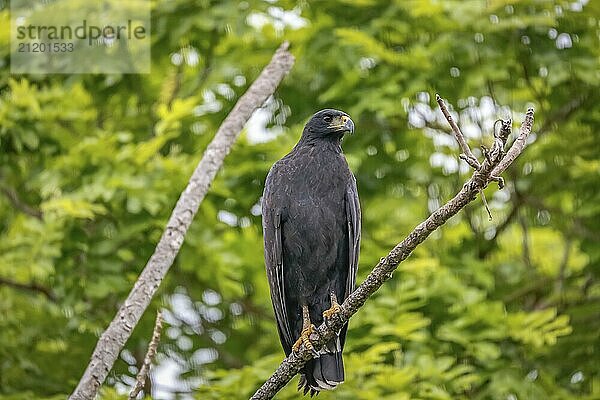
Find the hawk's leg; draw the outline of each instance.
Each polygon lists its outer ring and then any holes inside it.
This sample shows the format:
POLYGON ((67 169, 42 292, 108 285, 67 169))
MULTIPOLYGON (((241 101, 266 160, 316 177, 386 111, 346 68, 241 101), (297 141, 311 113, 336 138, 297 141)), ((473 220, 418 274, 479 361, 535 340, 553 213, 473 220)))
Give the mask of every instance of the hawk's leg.
POLYGON ((302 306, 303 316, 303 326, 301 334, 297 341, 296 341, 292 347, 292 350, 297 353, 303 343, 306 348, 314 353, 316 353, 312 344, 309 339, 310 335, 316 331, 315 326, 311 322, 309 313, 308 306, 304 305, 302 306))
POLYGON ((335 315, 341 312, 341 306, 338 304, 336 294, 332 292, 330 293, 331 301, 331 307, 323 312, 323 317, 326 319, 330 319, 335 315))

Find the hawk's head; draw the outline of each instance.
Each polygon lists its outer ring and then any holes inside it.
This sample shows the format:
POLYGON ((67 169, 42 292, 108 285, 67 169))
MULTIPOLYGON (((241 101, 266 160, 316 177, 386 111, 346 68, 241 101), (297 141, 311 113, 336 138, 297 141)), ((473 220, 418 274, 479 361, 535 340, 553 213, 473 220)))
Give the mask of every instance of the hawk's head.
POLYGON ((341 139, 346 132, 354 133, 354 124, 350 116, 342 111, 331 109, 324 109, 314 114, 304 128, 303 136, 307 136, 317 138, 324 138, 341 139))

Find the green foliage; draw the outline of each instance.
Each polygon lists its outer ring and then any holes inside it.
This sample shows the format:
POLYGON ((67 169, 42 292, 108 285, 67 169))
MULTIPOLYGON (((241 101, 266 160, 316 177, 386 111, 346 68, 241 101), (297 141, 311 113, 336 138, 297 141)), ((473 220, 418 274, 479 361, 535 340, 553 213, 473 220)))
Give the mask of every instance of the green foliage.
MULTIPOLYGON (((599 172, 600 83, 599 1, 346 1, 311 2, 271 1, 158 1, 153 2, 152 74, 144 75, 11 76, 8 69, 8 11, 0 1, 0 342, 0 400, 59 399, 71 392, 82 374, 100 332, 106 327, 150 256, 176 200, 217 127, 283 39, 290 40, 298 63, 263 111, 270 118, 264 127, 251 123, 231 152, 201 207, 178 258, 102 390, 102 399, 122 398, 145 353, 157 308, 165 308, 166 324, 157 359, 152 390, 156 398, 167 398, 166 392, 191 392, 195 398, 223 399, 248 397, 282 360, 264 274, 259 206, 263 183, 271 164, 292 148, 306 119, 319 108, 336 107, 351 113, 358 133, 344 142, 344 149, 358 182, 363 210, 363 235, 359 282, 382 256, 430 212, 458 191, 468 174, 433 98, 435 91, 447 98, 477 155, 479 144, 490 144, 494 120, 509 116, 519 122, 527 105, 537 108, 533 143, 505 175, 509 186, 500 192, 493 186, 485 191, 495 218, 490 222, 478 201, 429 238, 351 321, 345 354, 346 382, 320 399, 595 399, 600 397, 600 319, 599 172), (175 387, 164 388, 167 364, 176 376, 175 387)), ((298 398, 293 381, 277 398, 298 398)))

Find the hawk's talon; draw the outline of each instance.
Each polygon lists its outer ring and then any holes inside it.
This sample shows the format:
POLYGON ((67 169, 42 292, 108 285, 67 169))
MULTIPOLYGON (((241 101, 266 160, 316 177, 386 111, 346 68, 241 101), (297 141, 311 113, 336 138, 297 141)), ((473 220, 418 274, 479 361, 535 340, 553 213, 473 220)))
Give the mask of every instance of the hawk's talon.
POLYGON ((330 308, 322 312, 324 313, 322 314, 324 319, 330 319, 334 316, 340 313, 342 310, 341 306, 336 302, 332 302, 332 304, 330 308))
POLYGON ((316 332, 316 327, 311 323, 308 327, 303 329, 300 336, 297 340, 292 347, 292 350, 297 353, 299 350, 302 344, 309 350, 314 354, 319 354, 315 351, 314 347, 310 341, 310 335, 316 332))

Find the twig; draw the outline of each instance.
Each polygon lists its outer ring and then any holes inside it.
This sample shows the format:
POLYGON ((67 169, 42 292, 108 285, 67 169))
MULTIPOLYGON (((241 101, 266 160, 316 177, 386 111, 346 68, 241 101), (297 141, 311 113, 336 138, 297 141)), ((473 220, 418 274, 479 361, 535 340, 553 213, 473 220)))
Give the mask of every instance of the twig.
POLYGON ((219 32, 218 28, 214 28, 210 34, 210 39, 207 48, 203 51, 204 65, 202 70, 197 80, 193 84, 193 91, 198 91, 203 89, 208 80, 213 69, 214 56, 215 50, 219 40, 219 32))
POLYGON ((155 356, 160 339, 163 319, 160 309, 157 314, 153 332, 151 341, 150 341, 147 352, 145 356, 143 364, 136 378, 136 382, 134 387, 131 391, 129 397, 130 400, 135 400, 139 393, 144 387, 146 379, 147 379, 150 367, 155 356))
POLYGON ((503 303, 507 304, 520 299, 522 297, 530 293, 535 292, 539 290, 546 289, 552 281, 552 278, 548 277, 541 277, 533 283, 527 286, 521 287, 503 297, 502 300, 503 303))
POLYGON ((562 301, 566 276, 567 267, 568 265, 571 253, 572 237, 565 237, 564 246, 564 250, 562 259, 559 267, 559 271, 555 285, 555 291, 557 295, 560 299, 562 301))
POLYGON ((584 93, 569 101, 556 110, 553 114, 551 114, 547 117, 542 125, 538 131, 538 135, 541 136, 550 130, 551 127, 558 121, 564 122, 566 120, 576 111, 581 108, 581 109, 585 109, 583 105, 589 97, 590 97, 588 93, 584 93))
POLYGON ((501 161, 492 171, 492 176, 499 177, 514 161, 522 152, 526 144, 528 136, 531 132, 534 120, 534 112, 533 108, 529 108, 526 113, 524 122, 521 126, 519 135, 511 147, 501 161))
MULTIPOLYGON (((395 246, 387 256, 381 259, 364 281, 341 305, 342 311, 331 319, 319 326, 316 333, 310 336, 310 340, 314 348, 320 348, 338 332, 341 328, 383 284, 387 280, 391 278, 392 274, 401 262, 405 260, 419 244, 423 242, 432 232, 441 226, 451 217, 455 215, 469 203, 475 199, 477 194, 492 181, 492 171, 504 162, 502 149, 497 148, 503 141, 495 141, 490 153, 490 157, 485 159, 479 169, 475 170, 470 178, 455 197, 433 213, 423 222, 416 227, 402 242, 395 246)), ((263 400, 270 399, 293 378, 307 361, 313 357, 313 352, 302 345, 298 352, 292 352, 279 366, 267 381, 256 391, 250 400, 263 400)), ((523 134, 528 134, 527 130, 531 130, 532 116, 525 121, 521 129, 523 134)), ((513 160, 524 147, 513 144, 511 160, 513 160)))
POLYGON ((529 270, 532 270, 532 263, 530 254, 529 235, 528 227, 527 222, 522 214, 518 220, 520 226, 522 230, 522 255, 524 264, 527 266, 529 270))
MULTIPOLYGON (((479 162, 470 149, 459 127, 457 126, 448 110, 446 105, 440 95, 436 93, 436 100, 441 111, 447 120, 463 153, 459 155, 459 158, 465 161, 475 170, 479 170, 481 166, 479 162)), ((490 221, 493 219, 483 190, 480 190, 479 193, 488 215, 490 221)), ((489 160, 490 156, 489 151, 483 146, 481 146, 482 151, 486 159, 489 160)), ((499 185, 503 186, 502 178, 498 178, 499 185)), ((500 149, 502 152, 503 144, 500 149)), ((494 131, 494 136, 496 139, 496 135, 494 131)))
POLYGON ((271 61, 263 70, 256 80, 238 101, 221 125, 212 141, 206 149, 187 186, 181 195, 170 217, 165 230, 148 262, 127 298, 106 330, 99 339, 90 361, 78 385, 70 396, 70 400, 92 400, 107 376, 125 343, 134 329, 174 260, 184 240, 185 235, 195 215, 213 180, 243 127, 254 111, 262 105, 274 92, 281 81, 293 66, 294 58, 288 51, 289 45, 286 41, 276 52, 271 61))
POLYGON ((163 84, 162 93, 161 97, 163 98, 165 103, 169 109, 172 109, 172 105, 178 94, 181 88, 182 81, 183 77, 183 68, 184 70, 183 63, 182 64, 172 67, 163 84))
POLYGON ((35 208, 28 205, 21 200, 18 193, 15 189, 7 187, 0 187, 0 190, 11 203, 15 208, 28 215, 40 220, 44 217, 41 211, 35 208))
MULTIPOLYGON (((494 137, 494 144, 490 152, 486 147, 482 145, 481 148, 485 158, 489 160, 492 158, 503 157, 504 155, 503 150, 511 131, 511 127, 512 121, 509 119, 505 121, 500 119, 494 123, 493 131, 494 137), (496 125, 499 121, 501 124, 501 130, 496 134, 496 125), (492 154, 494 148, 500 154, 492 154)), ((483 190, 480 190, 480 195, 485 208, 487 212, 489 221, 493 220, 492 214, 485 196, 483 190)), ((497 182, 499 189, 503 189, 505 184, 504 180, 501 176, 491 175, 490 180, 497 182)))
POLYGON ((480 192, 479 192, 483 203, 488 215, 488 220, 491 221, 493 220, 492 214, 483 191, 484 190, 480 190, 480 192))
POLYGON ((37 283, 23 283, 19 282, 6 278, 0 278, 0 285, 3 285, 17 289, 24 290, 41 293, 49 300, 56 302, 57 299, 55 293, 49 288, 37 283))
POLYGON ((481 167, 479 162, 470 149, 459 127, 457 126, 448 110, 446 105, 440 95, 436 93, 436 100, 443 114, 451 127, 455 137, 461 149, 462 153, 459 157, 465 161, 473 168, 477 170, 481 167))

